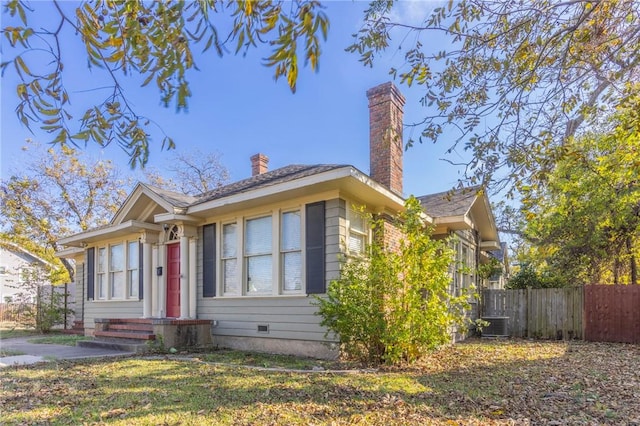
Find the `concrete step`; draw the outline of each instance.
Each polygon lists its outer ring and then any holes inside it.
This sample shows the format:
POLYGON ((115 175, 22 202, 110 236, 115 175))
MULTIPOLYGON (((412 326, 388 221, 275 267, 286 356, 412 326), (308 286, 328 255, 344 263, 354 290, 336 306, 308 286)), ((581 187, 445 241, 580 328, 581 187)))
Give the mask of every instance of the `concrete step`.
POLYGON ((111 338, 126 339, 137 340, 142 341, 155 340, 156 334, 137 331, 95 331, 94 335, 98 340, 101 338, 111 338))
POLYGON ((153 324, 135 323, 113 323, 108 326, 109 331, 123 330, 124 331, 141 331, 146 332, 153 333, 153 324))
POLYGON ((134 342, 132 341, 127 342, 119 341, 90 340, 89 340, 84 341, 80 341, 76 342, 76 345, 81 347, 96 348, 109 349, 137 353, 142 353, 150 351, 151 348, 145 343, 134 342))

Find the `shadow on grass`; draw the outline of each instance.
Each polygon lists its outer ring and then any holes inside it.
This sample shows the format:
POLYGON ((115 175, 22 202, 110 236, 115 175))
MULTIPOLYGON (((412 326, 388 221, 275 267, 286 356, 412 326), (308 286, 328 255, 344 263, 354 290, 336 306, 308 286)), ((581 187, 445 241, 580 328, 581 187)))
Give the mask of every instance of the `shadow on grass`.
POLYGON ((553 421, 563 423, 621 423, 630 419, 637 404, 632 379, 626 386, 610 374, 613 366, 621 375, 637 379, 640 360, 637 346, 624 345, 544 342, 476 342, 458 345, 430 354, 423 364, 405 369, 391 369, 375 372, 332 373, 302 373, 267 371, 166 358, 153 360, 132 358, 78 363, 62 363, 0 372, 5 389, 0 401, 4 406, 6 424, 52 422, 62 424, 106 421, 125 424, 198 423, 237 424, 307 424, 312 423, 417 424, 445 422, 547 423, 553 421), (617 392, 612 395, 608 393, 613 386, 617 392))

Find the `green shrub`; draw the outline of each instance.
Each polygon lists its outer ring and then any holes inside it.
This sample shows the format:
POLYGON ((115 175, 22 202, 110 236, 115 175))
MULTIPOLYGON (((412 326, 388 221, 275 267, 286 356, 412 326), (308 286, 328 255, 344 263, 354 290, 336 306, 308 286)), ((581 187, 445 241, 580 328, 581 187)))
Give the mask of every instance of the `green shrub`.
MULTIPOLYGON (((348 356, 367 363, 380 363, 395 364, 415 361, 427 350, 449 342, 456 327, 464 327, 469 306, 467 294, 456 297, 449 295, 451 279, 449 271, 454 259, 454 253, 447 240, 435 240, 431 238, 431 230, 425 226, 421 217, 422 209, 417 199, 411 197, 406 203, 404 212, 397 219, 397 224, 404 236, 397 251, 388 250, 375 238, 370 248, 370 255, 365 258, 355 257, 343 261, 340 279, 331 282, 325 296, 318 297, 319 313, 322 317, 321 324, 339 336, 342 350, 348 356)), ((379 221, 373 221, 374 233, 383 224, 379 221)))

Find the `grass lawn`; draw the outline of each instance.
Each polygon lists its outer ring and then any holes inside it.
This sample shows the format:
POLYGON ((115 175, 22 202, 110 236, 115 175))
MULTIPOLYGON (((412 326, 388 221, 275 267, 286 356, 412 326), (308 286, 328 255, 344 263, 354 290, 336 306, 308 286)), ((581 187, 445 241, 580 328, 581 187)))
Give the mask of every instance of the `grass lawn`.
POLYGON ((472 340, 431 353, 418 365, 412 367, 371 370, 304 372, 264 370, 242 364, 309 368, 315 362, 250 354, 215 353, 194 355, 191 359, 175 356, 110 359, 79 362, 52 362, 42 365, 0 369, 2 424, 108 424, 181 425, 219 424, 240 425, 287 424, 297 425, 320 424, 448 425, 571 424, 631 424, 640 422, 640 345, 570 342, 490 341, 472 340))

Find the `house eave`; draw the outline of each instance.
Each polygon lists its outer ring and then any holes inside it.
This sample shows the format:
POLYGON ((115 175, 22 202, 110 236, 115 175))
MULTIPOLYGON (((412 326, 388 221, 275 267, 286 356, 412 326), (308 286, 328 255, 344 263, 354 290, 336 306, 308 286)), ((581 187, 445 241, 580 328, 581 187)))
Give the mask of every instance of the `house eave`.
POLYGON ((84 249, 79 247, 71 247, 61 250, 60 250, 55 253, 56 257, 61 258, 72 259, 84 253, 84 249))
POLYGON ((276 203, 298 197, 308 196, 313 193, 319 193, 338 189, 341 193, 352 194, 362 202, 372 206, 382 206, 393 211, 401 211, 404 205, 403 199, 351 166, 341 168, 249 191, 205 202, 188 208, 187 216, 203 218, 218 214, 235 211, 270 202, 276 203))
POLYGON ((197 225, 202 222, 202 218, 197 217, 188 215, 171 213, 165 213, 163 214, 159 214, 154 216, 154 222, 157 224, 171 223, 175 223, 179 222, 193 225, 197 225))
POLYGON ((131 220, 116 225, 112 225, 63 238, 58 241, 59 244, 69 247, 79 247, 83 248, 93 243, 109 238, 113 238, 127 235, 135 232, 152 231, 160 232, 162 229, 162 225, 148 223, 135 220, 131 220))
POLYGON ((480 249, 484 251, 487 251, 500 250, 500 243, 499 241, 491 240, 486 240, 488 241, 484 241, 480 242, 480 249))

